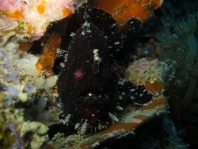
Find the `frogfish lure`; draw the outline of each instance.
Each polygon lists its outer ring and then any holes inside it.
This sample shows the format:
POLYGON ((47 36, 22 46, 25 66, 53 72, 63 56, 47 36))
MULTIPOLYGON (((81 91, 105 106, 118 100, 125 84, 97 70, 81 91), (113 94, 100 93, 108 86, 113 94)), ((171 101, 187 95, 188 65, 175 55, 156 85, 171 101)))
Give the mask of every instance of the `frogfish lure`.
POLYGON ((107 125, 110 123, 109 117, 109 113, 113 113, 115 109, 117 98, 117 79, 115 75, 111 70, 109 59, 109 55, 107 45, 107 38, 104 34, 98 27, 91 23, 85 22, 80 29, 79 28, 71 41, 69 45, 67 63, 66 61, 65 66, 61 71, 58 80, 58 84, 59 96, 63 104, 64 111, 65 115, 69 117, 68 123, 72 125, 80 124, 81 125, 86 122, 90 126, 97 127, 98 124, 107 125))

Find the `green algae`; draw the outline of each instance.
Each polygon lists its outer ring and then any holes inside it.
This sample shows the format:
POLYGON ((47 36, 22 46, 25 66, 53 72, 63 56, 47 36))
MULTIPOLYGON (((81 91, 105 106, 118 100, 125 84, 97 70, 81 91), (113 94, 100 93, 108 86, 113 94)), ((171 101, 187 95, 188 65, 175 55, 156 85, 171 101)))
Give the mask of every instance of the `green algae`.
MULTIPOLYGON (((4 122, 2 115, 2 111, 0 111, 1 114, 0 119, 0 145, 1 149, 11 149, 14 142, 15 142, 15 138, 14 134, 10 131, 4 122)), ((5 94, 2 92, 0 92, 0 101, 3 101, 5 98, 5 94)), ((2 102, 0 103, 1 105, 2 103, 2 102)))

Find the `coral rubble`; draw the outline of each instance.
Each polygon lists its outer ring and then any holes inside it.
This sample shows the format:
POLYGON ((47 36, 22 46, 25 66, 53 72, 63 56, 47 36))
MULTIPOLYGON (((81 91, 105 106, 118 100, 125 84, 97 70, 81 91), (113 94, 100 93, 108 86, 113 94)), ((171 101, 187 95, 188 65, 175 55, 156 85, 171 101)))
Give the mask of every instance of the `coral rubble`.
MULTIPOLYGON (((35 121, 39 121, 35 114, 33 118, 33 116, 30 109, 24 108, 33 106, 36 108, 33 103, 36 99, 36 95, 41 91, 47 95, 40 96, 37 100, 39 101, 46 96, 49 100, 49 96, 44 92, 50 93, 56 82, 56 76, 51 76, 50 78, 46 79, 41 75, 39 71, 36 67, 38 61, 38 57, 35 56, 22 51, 18 49, 17 37, 13 36, 9 41, 5 43, 1 46, 0 53, 1 62, 0 67, 0 71, 1 79, 0 83, 1 87, 1 95, 1 99, 0 110, 2 122, 2 128, 7 126, 10 130, 13 135, 15 140, 19 142, 24 142, 19 144, 20 148, 29 147, 37 149, 44 145, 48 138, 47 132, 48 128, 45 124, 37 122, 35 121), (35 131, 38 129, 38 132, 35 131)), ((39 109, 46 107, 46 103, 43 107, 41 107, 41 101, 37 107, 37 112, 39 109)), ((51 118, 50 112, 48 112, 48 119, 51 118)), ((41 110, 40 110, 37 115, 39 117, 41 110)), ((47 121, 46 114, 45 115, 46 122, 47 121)), ((44 112, 44 110, 41 111, 44 112)))

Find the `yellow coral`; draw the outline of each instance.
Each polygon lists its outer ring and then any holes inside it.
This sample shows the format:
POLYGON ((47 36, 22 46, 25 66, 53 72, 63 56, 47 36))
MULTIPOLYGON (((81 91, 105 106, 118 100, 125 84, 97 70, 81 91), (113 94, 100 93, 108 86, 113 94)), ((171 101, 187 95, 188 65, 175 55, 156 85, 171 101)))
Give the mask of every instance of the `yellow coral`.
MULTIPOLYGON (((0 145, 1 149, 10 149, 15 140, 14 134, 7 128, 2 117, 2 113, 1 112, 0 123, 0 145)), ((5 97, 5 94, 2 92, 0 92, 0 101, 4 101, 5 97)), ((0 104, 2 104, 1 102, 0 104)))

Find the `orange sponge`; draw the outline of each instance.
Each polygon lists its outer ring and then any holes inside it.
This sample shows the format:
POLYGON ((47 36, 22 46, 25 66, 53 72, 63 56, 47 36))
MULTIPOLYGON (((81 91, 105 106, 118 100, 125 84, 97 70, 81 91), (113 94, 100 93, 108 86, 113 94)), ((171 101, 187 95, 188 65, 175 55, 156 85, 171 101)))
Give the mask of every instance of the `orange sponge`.
POLYGON ((112 15, 113 18, 115 19, 119 26, 126 24, 127 21, 131 18, 138 18, 143 21, 147 20, 150 16, 153 10, 158 8, 161 7, 163 0, 98 0, 97 4, 92 4, 93 7, 98 8, 99 8, 112 15))
POLYGON ((151 83, 150 81, 146 81, 145 84, 146 89, 152 94, 155 96, 159 96, 158 95, 163 93, 165 87, 165 83, 159 80, 155 80, 155 81, 151 83))
POLYGON ((53 71, 52 71, 54 64, 54 62, 56 58, 57 49, 58 49, 61 43, 61 40, 60 35, 56 34, 52 34, 49 39, 47 43, 44 46, 44 54, 40 56, 39 55, 39 60, 37 64, 37 68, 41 73, 46 70, 48 73, 53 74, 53 71))

